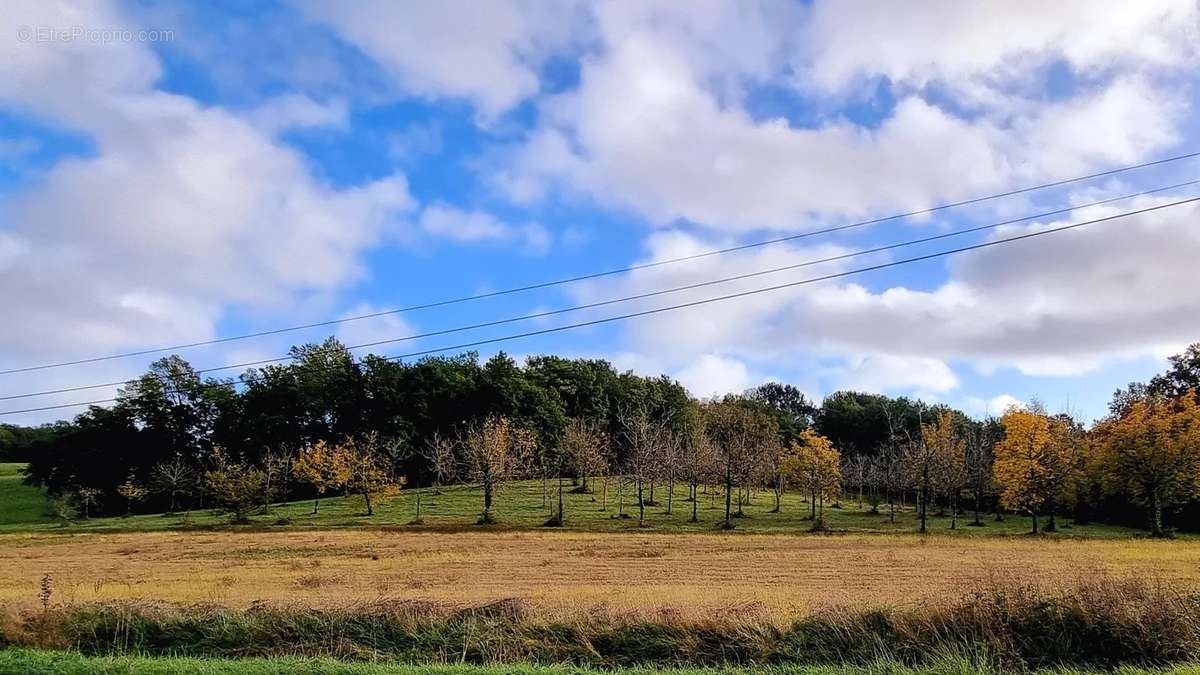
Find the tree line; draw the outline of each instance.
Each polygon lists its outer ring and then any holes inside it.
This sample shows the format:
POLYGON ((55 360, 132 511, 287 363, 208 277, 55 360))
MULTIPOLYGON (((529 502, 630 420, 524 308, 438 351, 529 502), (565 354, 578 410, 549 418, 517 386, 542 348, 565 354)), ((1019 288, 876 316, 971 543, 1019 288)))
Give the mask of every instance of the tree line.
POLYGON ((716 400, 696 401, 674 380, 618 372, 606 361, 537 355, 520 364, 502 353, 481 363, 474 353, 402 363, 372 355, 359 360, 334 339, 293 348, 291 362, 248 371, 236 379, 202 378, 177 355, 154 362, 147 373, 122 388, 112 408, 93 407, 71 421, 20 432, 27 440, 10 446, 28 462, 25 481, 46 488, 57 510, 92 515, 214 507, 241 521, 268 502, 312 498, 315 511, 329 494, 359 494, 366 513, 402 488, 467 483, 480 488, 480 522, 491 522, 500 487, 513 479, 540 479, 550 525, 564 525, 563 489, 593 492, 604 507, 645 524, 654 506, 673 512, 677 489, 695 521, 697 489, 717 489, 724 501, 720 526, 733 527, 753 492, 772 492, 776 511, 787 489, 804 494, 813 529, 825 528, 825 505, 852 497, 893 521, 905 506, 915 509, 918 530, 927 531, 931 510, 957 528, 962 514, 973 527, 1014 512, 1031 518, 1031 530, 1057 530, 1061 518, 1139 523, 1162 535, 1173 515, 1178 526, 1195 527, 1195 499, 1200 491, 1200 419, 1195 392, 1200 373, 1200 344, 1172 359, 1169 372, 1115 393, 1109 415, 1089 429, 1068 414, 1050 414, 1036 403, 979 421, 946 406, 858 392, 835 392, 816 405, 790 384, 770 383, 716 400))

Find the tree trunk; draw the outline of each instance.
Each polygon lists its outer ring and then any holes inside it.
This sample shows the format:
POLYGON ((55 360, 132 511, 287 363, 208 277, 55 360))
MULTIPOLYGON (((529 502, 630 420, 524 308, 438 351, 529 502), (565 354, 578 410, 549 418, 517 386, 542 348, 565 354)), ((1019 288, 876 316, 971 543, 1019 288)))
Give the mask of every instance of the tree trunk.
POLYGON ((645 525, 644 524, 645 502, 643 497, 644 491, 644 486, 642 482, 638 480, 637 487, 639 514, 638 522, 639 526, 645 525))
POLYGON ((690 522, 698 522, 697 505, 698 500, 696 492, 697 486, 692 483, 691 488, 692 495, 691 504, 692 509, 690 522))
POLYGON ((319 493, 318 495, 314 500, 314 507, 312 512, 313 516, 318 514, 319 504, 319 493))
POLYGON ((667 507, 665 513, 670 516, 672 513, 673 504, 674 478, 672 477, 668 487, 668 494, 667 507))
POLYGON ((957 495, 951 495, 951 521, 950 530, 956 530, 958 510, 957 495))
POLYGON ((373 516, 373 505, 370 496, 370 489, 365 489, 361 492, 365 502, 367 514, 365 514, 369 516, 373 516))
POLYGON ((1038 517, 1037 513, 1031 510, 1032 527, 1031 534, 1038 534, 1038 517))
POLYGON ((1152 497, 1152 536, 1161 538, 1164 534, 1162 523, 1162 501, 1156 490, 1152 497))
POLYGON ((732 529, 732 523, 731 519, 732 515, 731 510, 732 491, 733 487, 731 473, 727 467, 725 483, 725 512, 724 529, 732 529))
POLYGON ((492 488, 491 484, 484 482, 484 506, 483 517, 484 521, 490 521, 491 517, 491 510, 493 499, 492 488))
POLYGON ((557 516, 559 525, 564 525, 565 519, 563 501, 563 479, 561 474, 558 479, 558 502, 557 506, 558 512, 557 516))
POLYGON ((973 525, 978 526, 982 526, 980 515, 982 495, 980 490, 975 492, 974 515, 973 525))
POLYGON ((922 470, 922 482, 920 490, 918 507, 920 519, 920 527, 919 531, 924 534, 927 530, 927 516, 928 502, 929 480, 929 469, 927 467, 922 470))

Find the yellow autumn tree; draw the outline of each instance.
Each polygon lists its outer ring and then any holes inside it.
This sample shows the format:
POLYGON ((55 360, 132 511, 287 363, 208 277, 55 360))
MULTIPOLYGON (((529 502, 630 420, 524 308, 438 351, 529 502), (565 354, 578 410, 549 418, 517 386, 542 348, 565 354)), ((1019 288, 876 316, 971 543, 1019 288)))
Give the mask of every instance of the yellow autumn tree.
POLYGON ((1102 421, 1094 431, 1100 450, 1104 485, 1109 492, 1125 494, 1135 503, 1149 510, 1152 534, 1158 537, 1164 536, 1163 510, 1200 496, 1200 410, 1194 392, 1189 391, 1177 398, 1140 400, 1130 405, 1122 416, 1102 421))
POLYGON ((366 516, 374 516, 374 506, 378 503, 399 496, 406 481, 406 477, 395 475, 392 457, 396 450, 395 444, 377 432, 371 432, 342 446, 346 455, 349 468, 348 478, 346 484, 348 490, 363 497, 366 516))
POLYGON ((951 510, 951 529, 956 529, 959 496, 967 481, 966 466, 966 439, 960 432, 953 415, 948 409, 937 414, 932 423, 921 424, 921 448, 909 453, 910 462, 915 463, 909 470, 916 472, 914 483, 918 488, 920 500, 918 504, 922 532, 926 531, 929 501, 933 492, 940 492, 944 494, 951 510))
POLYGON ((293 473, 298 479, 311 485, 315 491, 313 514, 318 514, 319 499, 330 491, 344 488, 350 479, 351 469, 351 461, 350 454, 345 447, 330 444, 322 439, 299 453, 293 464, 293 473))
POLYGON ((1012 408, 1001 419, 1005 435, 995 448, 994 476, 1001 489, 1001 500, 1005 507, 1015 511, 1029 513, 1032 521, 1032 533, 1038 533, 1038 516, 1062 500, 1064 491, 1072 484, 1070 478, 1078 469, 1074 441, 1060 418, 1052 418, 1037 410, 1023 410, 1012 408))
POLYGON ((826 498, 837 498, 841 484, 841 455, 829 439, 810 429, 804 429, 793 442, 780 462, 780 471, 797 485, 807 492, 810 498, 811 517, 814 521, 814 529, 820 529, 824 523, 824 502, 826 498))

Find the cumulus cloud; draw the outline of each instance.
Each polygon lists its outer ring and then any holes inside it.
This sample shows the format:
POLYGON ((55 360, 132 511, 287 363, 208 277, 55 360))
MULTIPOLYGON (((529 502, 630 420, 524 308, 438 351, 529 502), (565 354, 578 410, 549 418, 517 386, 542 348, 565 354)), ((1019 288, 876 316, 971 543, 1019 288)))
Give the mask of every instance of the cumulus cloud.
MULTIPOLYGON (((96 150, 90 155, 59 160, 36 184, 1 203, 6 246, 26 253, 0 262, 0 308, 8 318, 0 332, 6 365, 50 356, 100 353, 142 345, 202 339, 214 336, 216 323, 230 304, 267 310, 291 305, 299 296, 342 288, 365 274, 359 257, 416 206, 400 173, 350 188, 333 187, 311 175, 303 156, 243 116, 154 88, 162 66, 146 43, 74 41, 50 44, 0 40, 0 105, 40 116, 88 137, 96 150)), ((19 25, 135 27, 107 3, 16 3, 0 19, 0 31, 11 36, 19 25)), ((311 109, 289 121, 315 121, 311 109)))
POLYGON ((546 228, 535 222, 513 227, 487 212, 478 210, 466 210, 438 202, 427 207, 420 213, 419 227, 429 235, 458 243, 471 244, 486 242, 517 242, 525 254, 537 256, 548 254, 552 241, 550 233, 546 228))
POLYGON ((923 357, 906 357, 887 354, 871 354, 852 356, 839 384, 839 388, 870 392, 885 392, 918 390, 939 393, 951 390, 958 386, 958 378, 946 363, 933 358, 923 357))
MULTIPOLYGON (((821 288, 790 310, 796 338, 848 351, 885 348, 892 353, 972 360, 986 370, 1009 365, 1034 376, 1077 374, 1095 368, 1106 359, 1175 350, 1200 336, 1200 299, 1190 290, 1192 262, 1200 258, 1200 235, 1194 226, 1200 212, 1193 203, 967 254, 948 264, 949 279, 928 292, 896 287, 874 293, 855 283, 821 288)), ((995 236, 1037 231, 1070 222, 1121 212, 1122 207, 1096 207, 1068 220, 1017 227, 995 236)), ((1165 198, 1141 199, 1134 207, 1166 203, 1165 198)))
POLYGON ((744 391, 755 384, 747 366, 738 359, 717 354, 704 354, 691 363, 675 372, 675 378, 694 396, 704 398, 722 395, 727 393, 744 391))
POLYGON ((726 231, 745 232, 765 228, 802 231, 827 218, 855 218, 877 213, 913 210, 998 190, 1014 183, 1061 177, 1093 167, 1133 162, 1176 141, 1183 115, 1175 95, 1138 76, 1122 77, 1081 90, 1075 97, 1029 109, 965 118, 914 94, 905 97, 871 130, 838 117, 809 128, 798 127, 783 118, 759 120, 739 105, 726 103, 708 87, 687 57, 646 29, 615 37, 607 54, 584 65, 579 89, 563 94, 543 106, 545 122, 494 176, 496 186, 518 202, 534 203, 554 187, 629 208, 660 226, 683 220, 726 231))
POLYGON ((310 97, 302 94, 290 93, 271 98, 254 109, 251 113, 251 119, 256 126, 271 134, 296 129, 326 128, 345 130, 348 126, 349 104, 343 99, 332 99, 328 101, 317 101, 310 97))
POLYGON ((539 67, 549 54, 571 42, 578 27, 575 7, 570 3, 552 3, 503 0, 481 3, 462 0, 433 3, 333 3, 304 0, 296 2, 306 15, 330 26, 339 36, 371 57, 387 70, 404 92, 424 97, 465 99, 475 105, 484 118, 494 118, 540 90, 539 67))
POLYGON ((974 88, 991 89, 1014 80, 1038 78, 1041 68, 1060 59, 1076 71, 1091 74, 1122 66, 1182 66, 1196 55, 1197 5, 1189 0, 1150 0, 1116 5, 1070 0, 1049 5, 1024 3, 938 2, 880 6, 866 1, 814 3, 793 61, 803 76, 803 82, 839 92, 861 83, 862 78, 885 77, 893 83, 919 88, 933 82, 947 83, 964 93, 974 88))

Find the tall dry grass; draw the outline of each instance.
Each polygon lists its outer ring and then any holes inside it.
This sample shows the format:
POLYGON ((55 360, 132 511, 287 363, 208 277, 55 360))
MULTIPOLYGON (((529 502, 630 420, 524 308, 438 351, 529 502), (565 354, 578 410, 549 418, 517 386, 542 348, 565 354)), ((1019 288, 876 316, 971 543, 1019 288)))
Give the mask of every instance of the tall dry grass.
POLYGON ((1195 660, 1200 654, 1200 595, 1165 585, 1126 579, 1099 578, 1060 590, 997 580, 948 603, 872 609, 848 608, 822 610, 782 625, 749 612, 699 619, 666 613, 657 616, 616 613, 600 609, 567 619, 545 619, 516 599, 473 605, 412 601, 372 602, 334 609, 263 603, 242 609, 211 605, 122 602, 58 606, 42 611, 10 610, 0 624, 0 645, 69 648, 88 654, 141 654, 211 656, 313 656, 420 663, 564 663, 608 667, 636 664, 703 666, 707 665, 868 664, 882 659, 917 665, 955 658, 995 669, 1016 670, 1052 665, 1110 667, 1125 664, 1162 665, 1195 660))

